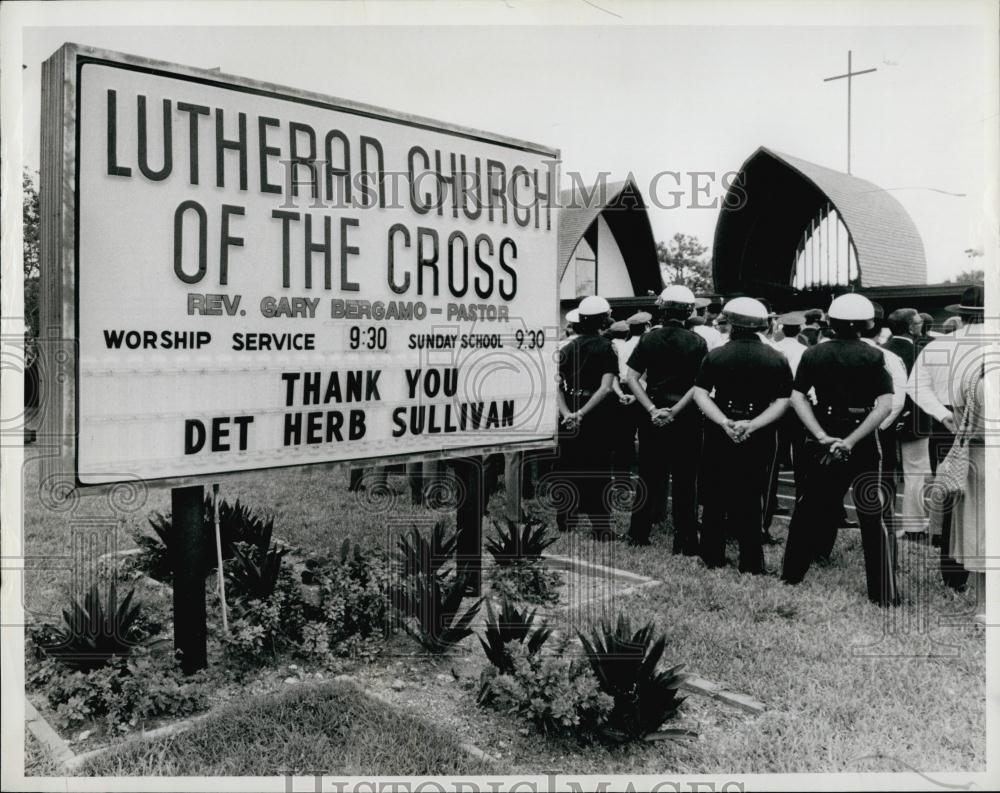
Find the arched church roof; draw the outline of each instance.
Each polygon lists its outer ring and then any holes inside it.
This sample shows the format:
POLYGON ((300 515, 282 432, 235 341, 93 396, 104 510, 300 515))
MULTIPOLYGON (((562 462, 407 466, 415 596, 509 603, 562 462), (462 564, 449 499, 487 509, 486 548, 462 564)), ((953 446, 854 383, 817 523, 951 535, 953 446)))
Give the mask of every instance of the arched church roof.
POLYGON ((926 283, 927 271, 923 243, 910 216, 896 198, 872 182, 762 147, 743 163, 739 175, 727 193, 714 236, 713 263, 716 288, 719 292, 744 291, 752 284, 791 284, 794 276, 795 254, 806 227, 829 202, 839 214, 854 244, 862 287, 926 283))
POLYGON ((662 287, 662 279, 657 258, 655 242, 644 199, 633 177, 629 175, 626 180, 615 182, 599 181, 590 188, 576 184, 570 189, 560 191, 559 230, 559 276, 561 280, 581 239, 598 217, 603 216, 611 231, 627 266, 635 295, 645 295, 649 289, 658 293, 662 287))

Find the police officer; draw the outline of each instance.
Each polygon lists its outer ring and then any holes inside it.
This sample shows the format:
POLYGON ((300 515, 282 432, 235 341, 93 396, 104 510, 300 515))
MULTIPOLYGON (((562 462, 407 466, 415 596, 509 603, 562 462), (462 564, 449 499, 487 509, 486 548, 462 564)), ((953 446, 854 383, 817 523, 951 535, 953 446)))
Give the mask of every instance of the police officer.
POLYGON ((591 295, 581 300, 578 309, 577 335, 559 350, 559 387, 557 394, 560 417, 559 449, 562 480, 569 485, 569 493, 557 499, 557 527, 564 531, 575 527, 578 512, 587 515, 595 538, 604 540, 612 537, 610 507, 611 434, 614 426, 613 382, 618 373, 618 361, 610 340, 600 334, 610 325, 611 309, 606 299, 591 295))
POLYGON ((640 418, 638 464, 639 483, 633 502, 628 541, 634 545, 648 545, 653 522, 662 521, 667 487, 671 479, 672 513, 674 532, 673 552, 688 555, 698 555, 696 485, 701 443, 701 416, 692 403, 694 381, 708 349, 705 340, 683 326, 695 306, 695 297, 688 287, 676 285, 665 288, 657 303, 663 324, 643 334, 627 362, 627 383, 643 410, 640 418), (646 378, 645 388, 640 380, 644 374, 646 378))
POLYGON ((757 473, 773 461, 776 445, 776 423, 786 411, 792 387, 792 372, 785 356, 761 340, 758 334, 769 322, 767 307, 754 298, 740 297, 728 302, 723 309, 731 327, 730 340, 726 345, 708 352, 695 382, 694 398, 705 416, 704 453, 715 462, 703 469, 705 476, 702 486, 704 507, 700 547, 701 557, 710 568, 725 565, 726 523, 740 543, 739 571, 759 574, 765 572, 762 548, 762 512, 768 482, 757 473))
POLYGON ((829 556, 836 539, 839 512, 846 490, 850 487, 859 519, 865 561, 868 597, 881 606, 898 605, 893 540, 884 522, 879 494, 881 459, 877 429, 890 413, 893 387, 880 350, 862 342, 859 333, 873 324, 875 314, 871 302, 861 295, 850 293, 835 298, 827 312, 834 335, 830 341, 810 348, 803 354, 794 379, 792 405, 806 428, 805 478, 790 523, 781 578, 790 584, 801 582, 813 560, 829 556), (806 395, 814 387, 817 405, 813 408, 806 395))

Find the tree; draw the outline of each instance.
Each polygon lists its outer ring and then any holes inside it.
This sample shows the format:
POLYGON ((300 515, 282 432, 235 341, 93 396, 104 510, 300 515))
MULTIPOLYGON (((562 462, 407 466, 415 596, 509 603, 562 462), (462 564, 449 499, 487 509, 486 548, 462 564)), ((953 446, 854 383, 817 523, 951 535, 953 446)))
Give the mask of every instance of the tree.
POLYGON ((985 272, 981 269, 969 269, 961 272, 955 277, 946 279, 943 283, 972 283, 983 284, 985 280, 985 272))
POLYGON ((22 174, 23 198, 22 216, 23 226, 23 270, 24 278, 25 360, 27 364, 33 362, 37 354, 37 341, 39 334, 39 322, 40 228, 40 207, 39 196, 30 172, 26 170, 22 174))
POLYGON ((39 228, 40 208, 39 195, 36 189, 31 174, 26 170, 22 174, 23 196, 23 257, 24 275, 25 279, 39 276, 40 262, 39 228))
POLYGON ((685 285, 696 293, 712 293, 714 289, 711 258, 704 258, 708 250, 695 236, 676 233, 670 241, 657 243, 657 255, 665 285, 685 285))

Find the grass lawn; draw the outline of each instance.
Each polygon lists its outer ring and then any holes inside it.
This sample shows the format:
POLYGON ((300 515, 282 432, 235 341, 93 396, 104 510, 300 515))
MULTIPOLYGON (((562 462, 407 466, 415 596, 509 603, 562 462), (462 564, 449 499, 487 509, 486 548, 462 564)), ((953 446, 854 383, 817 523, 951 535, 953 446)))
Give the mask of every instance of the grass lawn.
POLYGON ((452 737, 370 699, 349 684, 334 682, 319 684, 302 684, 280 695, 258 698, 225 708, 186 731, 171 737, 129 741, 87 762, 80 773, 99 776, 179 776, 204 775, 255 776, 290 775, 455 775, 496 773, 496 768, 463 752, 452 737))
MULTIPOLYGON (((623 751, 580 748, 530 735, 503 750, 505 772, 586 771, 709 773, 746 772, 975 771, 985 769, 985 652, 983 635, 965 627, 972 612, 972 594, 956 595, 942 585, 935 567, 936 550, 901 544, 899 583, 905 605, 885 613, 866 599, 859 531, 842 530, 830 564, 812 569, 801 586, 787 587, 774 576, 741 576, 732 568, 709 571, 696 559, 671 555, 668 530, 660 529, 647 549, 594 543, 580 535, 562 536, 551 550, 655 577, 663 583, 620 598, 613 606, 626 608, 635 622, 652 618, 670 638, 664 661, 686 663, 689 670, 763 702, 770 708, 763 716, 747 717, 723 704, 711 702, 721 715, 696 742, 663 741, 623 751)), ((123 748, 92 766, 93 773, 272 774, 354 768, 360 772, 407 773, 415 760, 399 747, 415 730, 375 717, 364 733, 371 745, 352 749, 332 748, 333 709, 312 715, 295 705, 321 689, 295 690, 274 704, 255 702, 235 710, 224 722, 241 725, 242 736, 214 718, 185 737, 123 748)), ((345 538, 393 549, 396 536, 416 521, 453 520, 453 513, 410 507, 405 478, 390 478, 395 494, 348 494, 347 474, 274 472, 244 476, 220 488, 225 499, 240 499, 275 513, 275 535, 319 553, 334 553, 345 538)), ((25 555, 66 558, 65 569, 31 569, 25 573, 25 605, 35 618, 55 618, 64 602, 62 591, 70 582, 74 530, 115 539, 120 548, 132 545, 128 525, 142 525, 149 510, 169 510, 169 489, 150 490, 134 512, 115 511, 106 499, 81 499, 71 511, 57 512, 38 503, 36 465, 26 464, 25 555)), ((570 610, 559 629, 583 628, 601 616, 606 606, 594 601, 570 610)), ((787 519, 776 519, 772 532, 782 543, 766 548, 768 569, 779 570, 787 519)), ((442 749, 433 763, 468 763, 450 744, 428 737, 442 749)), ((438 765, 437 774, 459 766, 438 765)), ((625 528, 626 515, 619 515, 619 531, 625 528)), ((481 743, 473 734, 460 739, 481 743)))

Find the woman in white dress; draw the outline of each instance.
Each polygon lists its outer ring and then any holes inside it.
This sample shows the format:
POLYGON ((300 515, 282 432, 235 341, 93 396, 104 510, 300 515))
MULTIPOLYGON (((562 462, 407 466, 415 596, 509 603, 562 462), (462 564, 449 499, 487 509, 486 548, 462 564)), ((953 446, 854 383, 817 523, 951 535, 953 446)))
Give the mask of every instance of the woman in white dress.
POLYGON ((963 372, 954 410, 955 425, 960 427, 966 407, 970 410, 968 435, 969 465, 965 489, 953 511, 950 548, 950 555, 971 574, 971 581, 976 593, 975 624, 985 625, 985 580, 986 562, 985 519, 985 443, 984 373, 982 366, 972 365, 963 372))

